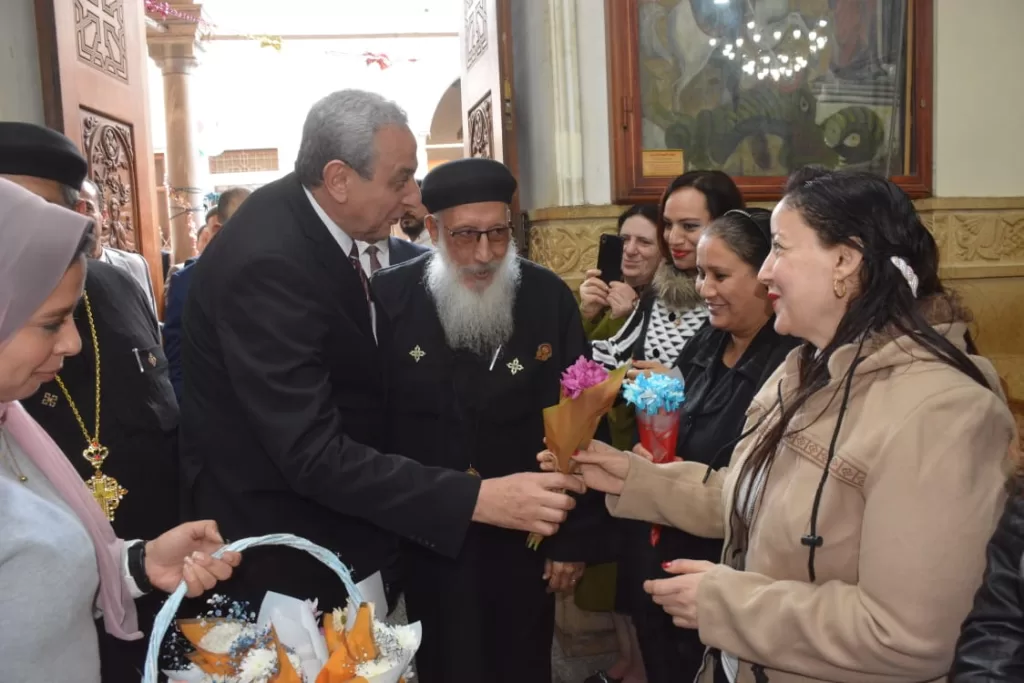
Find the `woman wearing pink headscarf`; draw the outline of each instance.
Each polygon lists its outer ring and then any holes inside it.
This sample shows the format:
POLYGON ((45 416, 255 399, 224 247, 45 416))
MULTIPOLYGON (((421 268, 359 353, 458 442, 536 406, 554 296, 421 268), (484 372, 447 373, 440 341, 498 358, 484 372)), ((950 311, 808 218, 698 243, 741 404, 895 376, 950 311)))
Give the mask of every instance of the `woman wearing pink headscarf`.
POLYGON ((0 520, 0 658, 4 679, 28 683, 60 681, 99 683, 100 667, 94 613, 101 610, 106 631, 127 641, 144 637, 138 630, 133 598, 152 588, 170 592, 184 579, 192 597, 228 578, 241 558, 232 552, 217 560, 210 554, 224 544, 213 521, 184 524, 149 542, 120 541, 73 466, 17 401, 30 396, 60 371, 64 357, 76 354, 82 345, 71 316, 83 291, 86 263, 85 256, 93 245, 89 219, 51 204, 0 178, 0 520))

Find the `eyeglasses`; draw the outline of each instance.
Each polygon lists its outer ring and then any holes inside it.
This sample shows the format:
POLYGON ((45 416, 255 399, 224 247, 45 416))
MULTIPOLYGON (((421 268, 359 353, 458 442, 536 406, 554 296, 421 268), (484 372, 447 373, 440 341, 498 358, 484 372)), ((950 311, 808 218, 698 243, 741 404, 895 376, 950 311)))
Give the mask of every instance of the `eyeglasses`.
POLYGON ((455 244, 462 246, 467 246, 478 243, 482 236, 486 236, 490 244, 497 245, 508 243, 511 236, 511 227, 506 225, 501 225, 485 230, 479 230, 472 228, 464 228, 453 230, 447 230, 455 244))

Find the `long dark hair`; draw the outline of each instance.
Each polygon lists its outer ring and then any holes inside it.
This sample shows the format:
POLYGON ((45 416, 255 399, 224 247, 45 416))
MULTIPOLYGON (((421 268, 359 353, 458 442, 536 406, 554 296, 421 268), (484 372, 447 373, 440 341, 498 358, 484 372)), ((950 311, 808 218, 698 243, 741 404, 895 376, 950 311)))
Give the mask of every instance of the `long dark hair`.
POLYGON ((786 208, 797 211, 825 247, 845 245, 864 254, 858 277, 860 284, 830 343, 819 352, 808 342, 799 351, 798 385, 794 395, 783 403, 780 383, 777 404, 769 413, 780 412, 778 419, 757 439, 750 456, 742 464, 738 481, 747 483, 737 487, 733 509, 740 511, 741 534, 737 535, 734 554, 746 549, 752 515, 762 488, 754 485, 759 478, 770 476, 771 465, 793 418, 813 395, 829 383, 828 360, 841 345, 858 344, 856 357, 836 391, 844 393, 828 454, 811 513, 810 533, 800 540, 809 549, 809 579, 814 582, 814 551, 824 540, 817 532, 817 512, 846 409, 856 367, 864 358, 861 353, 868 335, 886 333, 894 337, 906 335, 940 361, 959 370, 979 384, 991 389, 984 375, 965 353, 935 330, 922 311, 922 301, 947 306, 951 319, 969 321, 969 313, 961 306, 956 296, 944 288, 938 276, 939 253, 934 238, 922 223, 910 198, 891 181, 865 171, 838 171, 816 172, 813 178, 794 185, 783 200, 786 208), (919 279, 916 298, 901 271, 891 261, 892 256, 904 259, 919 279))
POLYGON ((671 256, 664 234, 665 230, 664 213, 667 201, 676 192, 685 188, 692 188, 698 191, 704 196, 708 212, 712 220, 717 219, 728 211, 736 209, 743 209, 745 205, 742 195, 730 176, 721 171, 714 170, 689 171, 675 178, 666 189, 659 204, 656 224, 658 245, 663 258, 668 263, 672 262, 671 256))

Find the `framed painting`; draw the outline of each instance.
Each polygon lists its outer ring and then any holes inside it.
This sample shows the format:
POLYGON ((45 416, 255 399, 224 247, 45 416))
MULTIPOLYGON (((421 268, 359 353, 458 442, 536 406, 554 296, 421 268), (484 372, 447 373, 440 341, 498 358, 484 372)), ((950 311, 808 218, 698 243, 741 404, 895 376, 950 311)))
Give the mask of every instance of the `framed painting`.
POLYGON ((780 199, 788 173, 807 164, 868 169, 891 177, 914 198, 930 196, 932 184, 932 0, 606 0, 614 200, 622 204, 657 200, 670 178, 688 170, 717 169, 731 174, 750 202, 780 199))

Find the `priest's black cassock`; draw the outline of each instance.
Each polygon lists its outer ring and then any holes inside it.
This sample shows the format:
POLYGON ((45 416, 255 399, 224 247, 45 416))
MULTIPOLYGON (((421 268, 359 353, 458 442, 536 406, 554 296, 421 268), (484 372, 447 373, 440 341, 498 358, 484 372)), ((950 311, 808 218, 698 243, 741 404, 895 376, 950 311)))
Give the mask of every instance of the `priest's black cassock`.
MULTIPOLYGON (((150 540, 179 524, 177 439, 178 411, 161 345, 157 323, 142 290, 128 274, 112 265, 89 259, 85 287, 93 316, 100 353, 100 443, 110 451, 101 472, 114 478, 127 492, 116 509, 113 527, 120 538, 150 540)), ((22 404, 50 435, 85 480, 93 475, 93 468, 81 454, 88 444, 69 402, 55 380, 45 384, 22 404)), ((60 375, 91 436, 95 428, 96 384, 96 354, 84 299, 74 312, 75 324, 83 344, 80 354, 66 358, 60 375)), ((114 683, 139 681, 145 657, 146 641, 119 641, 100 628, 102 679, 114 683)), ((154 617, 166 596, 153 592, 137 601, 140 629, 149 634, 154 617)))
MULTIPOLYGON (((544 448, 542 410, 559 401, 561 372, 581 356, 590 356, 577 305, 567 286, 553 272, 521 259, 521 276, 514 307, 515 330, 495 358, 450 349, 424 278, 429 259, 441 256, 429 254, 378 273, 373 281, 375 294, 388 315, 393 333, 388 359, 390 372, 389 407, 391 448, 428 465, 459 471, 474 470, 484 479, 537 469, 536 454, 544 448)), ((586 560, 605 514, 602 497, 586 494, 556 535, 543 541, 538 551, 527 547, 527 533, 472 524, 458 558, 446 558, 409 544, 403 546, 403 577, 410 620, 422 620, 425 638, 416 660, 421 683, 473 683, 483 681, 549 681, 555 602, 542 578, 545 558, 566 562, 586 560)))

